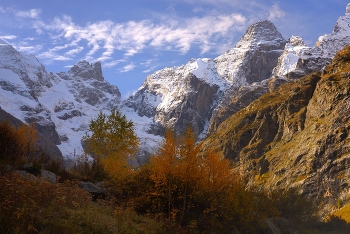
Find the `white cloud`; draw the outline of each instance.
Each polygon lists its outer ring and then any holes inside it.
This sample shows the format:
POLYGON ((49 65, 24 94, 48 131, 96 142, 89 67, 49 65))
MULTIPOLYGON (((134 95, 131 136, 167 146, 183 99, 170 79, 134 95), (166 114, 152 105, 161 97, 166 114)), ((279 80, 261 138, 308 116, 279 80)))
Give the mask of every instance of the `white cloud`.
POLYGON ((142 71, 144 73, 150 73, 154 71, 158 66, 153 66, 147 69, 142 71))
POLYGON ((27 37, 29 38, 25 38, 24 40, 29 41, 34 41, 36 39, 33 37, 27 37))
POLYGON ((145 60, 146 61, 140 63, 140 65, 146 68, 146 69, 141 72, 145 73, 150 73, 156 69, 158 66, 159 68, 159 64, 158 64, 155 62, 159 59, 149 59, 145 60))
POLYGON ((17 36, 13 35, 3 35, 1 36, 0 34, 0 38, 6 40, 12 40, 17 38, 17 36))
POLYGON ((41 50, 42 48, 42 46, 41 45, 38 45, 34 46, 16 46, 15 48, 20 51, 26 54, 35 54, 41 50))
POLYGON ((47 60, 46 62, 49 63, 51 61, 65 61, 72 60, 71 58, 64 56, 56 54, 52 51, 48 51, 41 53, 36 57, 47 60))
POLYGON ((140 63, 140 65, 147 67, 154 63, 155 59, 149 59, 145 60, 145 61, 140 63))
POLYGON ((32 9, 28 11, 19 11, 15 13, 16 16, 24 18, 33 18, 31 19, 39 18, 39 16, 41 12, 41 10, 39 9, 32 9))
POLYGON ((134 70, 136 66, 132 63, 129 64, 125 66, 121 69, 118 71, 122 73, 128 72, 134 70))
POLYGON ((120 59, 122 60, 115 60, 108 62, 104 63, 103 66, 104 67, 113 67, 118 64, 122 62, 126 62, 126 60, 124 59, 120 59))
POLYGON ((167 11, 171 14, 175 14, 176 13, 175 6, 174 4, 170 4, 166 9, 166 11, 167 11))
MULTIPOLYGON (((173 50, 185 54, 195 45, 199 46, 203 54, 215 48, 216 44, 216 38, 223 37, 232 37, 228 32, 236 30, 246 23, 246 19, 243 15, 237 14, 225 14, 227 15, 207 16, 200 18, 190 18, 174 20, 170 20, 156 24, 148 20, 138 21, 131 21, 124 23, 115 23, 111 21, 101 21, 82 26, 77 25, 72 21, 71 17, 65 15, 59 18, 55 18, 51 23, 47 24, 37 21, 34 26, 38 33, 47 32, 56 41, 65 41, 68 43, 51 48, 52 53, 67 48, 75 44, 85 42, 90 49, 85 56, 85 60, 96 60, 105 61, 113 59, 115 51, 123 51, 125 58, 131 57, 147 48, 151 48, 165 50, 173 50)), ((81 52, 81 43, 80 47, 72 48, 70 52, 66 52, 65 56, 74 56, 75 53, 81 52)), ((49 57, 54 54, 48 53, 49 57)))
POLYGON ((282 18, 284 17, 286 13, 280 9, 278 4, 277 3, 273 5, 269 11, 268 21, 269 20, 273 20, 277 19, 282 18))
POLYGON ((65 55, 71 57, 81 52, 84 48, 82 47, 77 47, 77 48, 69 50, 69 51, 65 53, 65 55))
POLYGON ((134 49, 128 49, 126 53, 123 55, 126 57, 131 57, 139 52, 138 50, 134 49))

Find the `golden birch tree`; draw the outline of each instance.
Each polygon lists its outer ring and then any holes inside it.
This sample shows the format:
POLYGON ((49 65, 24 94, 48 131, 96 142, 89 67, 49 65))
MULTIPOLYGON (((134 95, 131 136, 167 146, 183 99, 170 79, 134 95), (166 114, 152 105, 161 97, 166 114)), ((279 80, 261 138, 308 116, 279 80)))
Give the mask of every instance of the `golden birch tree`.
POLYGON ((176 171, 177 167, 178 159, 178 151, 177 142, 175 134, 172 131, 168 130, 165 133, 164 139, 160 146, 158 151, 156 155, 151 158, 152 169, 151 178, 154 181, 157 195, 165 197, 166 201, 166 205, 167 213, 168 218, 174 218, 176 214, 176 208, 174 211, 174 194, 177 187, 176 171))
POLYGON ((99 160, 109 176, 115 179, 125 176, 130 170, 128 163, 130 157, 134 155, 139 144, 139 141, 135 133, 134 123, 131 121, 126 119, 126 116, 121 114, 118 110, 112 110, 109 116, 101 112, 100 112, 95 120, 91 120, 89 127, 89 131, 84 138, 86 145, 86 153, 90 154, 95 160, 99 160))

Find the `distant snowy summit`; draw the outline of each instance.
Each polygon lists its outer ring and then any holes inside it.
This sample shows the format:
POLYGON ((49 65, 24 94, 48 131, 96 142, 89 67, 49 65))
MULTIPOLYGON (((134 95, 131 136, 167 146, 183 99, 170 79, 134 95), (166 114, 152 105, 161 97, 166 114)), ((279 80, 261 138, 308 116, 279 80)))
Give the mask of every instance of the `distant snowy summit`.
POLYGON ((326 34, 319 37, 314 47, 310 47, 306 46, 300 37, 291 37, 285 48, 283 55, 279 60, 275 75, 290 78, 297 78, 315 71, 322 70, 334 57, 337 51, 341 50, 342 48, 350 43, 350 2, 346 7, 346 13, 338 19, 331 34, 326 34))

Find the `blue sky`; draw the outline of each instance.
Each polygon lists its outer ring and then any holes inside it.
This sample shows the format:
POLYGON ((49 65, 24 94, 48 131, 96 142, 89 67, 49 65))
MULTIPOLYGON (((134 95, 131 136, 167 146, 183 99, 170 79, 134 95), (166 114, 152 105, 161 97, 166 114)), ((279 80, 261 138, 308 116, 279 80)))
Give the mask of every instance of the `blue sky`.
POLYGON ((345 8, 349 1, 343 0, 303 0, 285 1, 263 0, 256 1, 244 0, 174 0, 88 0, 30 0, 0 0, 0 37, 20 51, 29 54, 34 54, 47 70, 53 72, 68 71, 71 66, 84 59, 90 62, 101 61, 104 77, 111 83, 118 86, 124 98, 140 87, 148 74, 165 67, 179 66, 186 63, 192 58, 200 58, 204 57, 213 58, 232 48, 244 33, 249 25, 257 21, 266 19, 271 20, 286 39, 293 35, 301 36, 309 46, 313 46, 318 37, 325 34, 331 33, 338 18, 345 14, 345 8))

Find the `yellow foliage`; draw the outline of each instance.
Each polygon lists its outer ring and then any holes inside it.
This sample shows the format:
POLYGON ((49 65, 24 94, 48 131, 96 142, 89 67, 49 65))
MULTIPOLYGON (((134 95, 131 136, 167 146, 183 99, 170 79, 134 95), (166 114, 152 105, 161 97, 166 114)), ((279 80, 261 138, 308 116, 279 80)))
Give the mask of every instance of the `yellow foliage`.
POLYGON ((30 157, 30 154, 36 150, 38 146, 37 142, 38 138, 38 136, 35 128, 33 123, 29 125, 29 127, 25 125, 21 125, 17 130, 17 134, 19 139, 20 146, 23 150, 24 148, 24 157, 26 158, 30 157))
POLYGON ((107 115, 100 112, 95 120, 91 120, 89 127, 89 131, 83 139, 86 141, 86 147, 85 151, 96 159, 101 161, 101 163, 111 178, 115 179, 119 178, 130 170, 128 165, 128 161, 135 153, 138 147, 139 141, 134 131, 134 125, 132 121, 128 121, 125 116, 116 110, 112 110, 110 115, 107 115))
POLYGON ((22 125, 17 129, 9 124, 6 120, 0 123, 0 149, 1 147, 0 155, 0 159, 4 160, 17 161, 18 164, 23 163, 23 161, 32 161, 36 160, 36 156, 40 153, 39 146, 37 142, 39 138, 33 124, 29 126, 25 125, 22 125))

